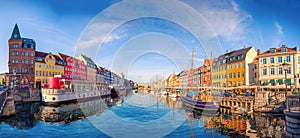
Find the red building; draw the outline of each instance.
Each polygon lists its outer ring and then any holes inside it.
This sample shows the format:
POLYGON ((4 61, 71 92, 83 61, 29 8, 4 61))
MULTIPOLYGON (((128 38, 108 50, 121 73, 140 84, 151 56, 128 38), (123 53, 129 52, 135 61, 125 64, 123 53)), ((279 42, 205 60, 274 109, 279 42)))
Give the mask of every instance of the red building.
POLYGON ((86 67, 83 61, 80 60, 76 58, 74 58, 70 56, 59 53, 57 55, 63 59, 66 63, 65 67, 64 68, 64 77, 67 79, 84 80, 88 79, 87 78, 87 72, 86 67))
POLYGON ((8 67, 9 69, 9 76, 11 76, 9 79, 10 82, 15 82, 16 87, 17 86, 27 86, 31 88, 33 87, 34 82, 34 78, 35 58, 35 53, 36 45, 34 40, 32 39, 26 38, 22 38, 20 34, 18 26, 17 27, 17 23, 14 27, 13 31, 9 40, 8 39, 9 53, 8 67))

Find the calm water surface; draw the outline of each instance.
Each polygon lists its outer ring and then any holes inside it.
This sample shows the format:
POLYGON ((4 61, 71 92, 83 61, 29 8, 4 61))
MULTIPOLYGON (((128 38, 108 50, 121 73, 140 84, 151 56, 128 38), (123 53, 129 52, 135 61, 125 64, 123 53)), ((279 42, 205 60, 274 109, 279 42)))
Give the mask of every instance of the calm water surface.
POLYGON ((107 98, 86 102, 78 104, 66 105, 59 107, 45 107, 38 103, 16 103, 16 115, 13 117, 1 119, 0 130, 0 137, 60 137, 64 136, 69 137, 109 137, 114 136, 121 137, 131 137, 135 136, 154 137, 158 136, 169 137, 214 137, 218 138, 225 137, 250 137, 254 136, 263 137, 281 137, 281 132, 285 124, 283 115, 279 115, 257 114, 247 117, 233 115, 222 113, 217 113, 213 115, 204 115, 198 111, 194 111, 183 106, 180 99, 170 98, 148 93, 133 93, 129 92, 126 95, 114 100, 107 98), (135 122, 141 126, 135 127, 122 123, 116 121, 110 113, 114 113, 121 120, 125 122, 135 122), (112 133, 117 135, 111 135, 112 133))

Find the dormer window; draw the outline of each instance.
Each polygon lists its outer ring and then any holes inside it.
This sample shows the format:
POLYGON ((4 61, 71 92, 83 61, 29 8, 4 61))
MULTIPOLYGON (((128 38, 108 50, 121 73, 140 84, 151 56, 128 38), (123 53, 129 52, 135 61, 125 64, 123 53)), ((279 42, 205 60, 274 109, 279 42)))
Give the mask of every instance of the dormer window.
POLYGON ((41 57, 37 57, 36 60, 37 61, 42 61, 42 58, 41 57))
POLYGON ((229 61, 230 59, 230 61, 234 61, 234 57, 230 57, 229 61))
POLYGON ((272 54, 276 53, 276 49, 275 48, 271 48, 270 51, 271 55, 272 54))
POLYGON ((243 57, 243 55, 241 54, 237 56, 237 60, 241 60, 243 57))
POLYGON ((287 52, 287 48, 281 48, 281 52, 287 52))

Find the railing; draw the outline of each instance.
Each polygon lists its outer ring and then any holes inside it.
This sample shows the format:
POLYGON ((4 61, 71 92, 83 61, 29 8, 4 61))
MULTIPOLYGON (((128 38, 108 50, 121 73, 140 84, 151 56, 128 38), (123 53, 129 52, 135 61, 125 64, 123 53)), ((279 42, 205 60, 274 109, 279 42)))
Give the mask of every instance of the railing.
POLYGON ((0 92, 0 116, 1 118, 2 112, 4 109, 6 102, 6 100, 8 95, 7 90, 8 92, 7 88, 6 90, 0 92))
POLYGON ((74 92, 70 89, 42 89, 42 94, 64 94, 68 92, 74 92))
POLYGON ((287 109, 289 112, 300 113, 300 95, 292 95, 287 97, 288 103, 288 109, 287 109))

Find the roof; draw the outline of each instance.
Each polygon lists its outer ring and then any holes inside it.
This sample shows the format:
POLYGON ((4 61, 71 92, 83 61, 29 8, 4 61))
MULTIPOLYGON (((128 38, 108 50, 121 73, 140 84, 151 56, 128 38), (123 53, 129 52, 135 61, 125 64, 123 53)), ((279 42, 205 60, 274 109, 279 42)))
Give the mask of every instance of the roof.
MULTIPOLYGON (((48 53, 37 51, 36 52, 36 57, 41 57, 42 59, 43 64, 44 62, 45 64, 45 62, 44 58, 48 55, 50 54, 56 59, 56 66, 58 63, 58 61, 62 61, 60 62, 64 63, 64 60, 57 55, 52 54, 53 53, 48 53)), ((37 62, 41 62, 41 61, 35 61, 37 62)), ((62 65, 64 64, 60 64, 58 65, 62 65)))
POLYGON ((67 58, 70 57, 72 57, 61 53, 56 54, 61 57, 65 62, 67 58))
POLYGON ((87 61, 85 62, 89 62, 88 63, 96 65, 92 59, 91 58, 81 54, 80 56, 85 60, 87 61))
POLYGON ((21 37, 18 26, 19 25, 15 24, 13 31, 9 40, 20 40, 21 38, 21 37))
POLYGON ((227 63, 232 63, 245 60, 247 52, 252 48, 253 48, 253 46, 251 47, 244 48, 230 52, 228 56, 226 64, 227 63), (229 57, 233 57, 236 58, 232 61, 228 60, 231 58, 229 57), (243 55, 241 59, 237 59, 237 58, 239 55, 243 55))
POLYGON ((36 57, 42 57, 43 58, 47 56, 48 54, 48 53, 37 51, 35 53, 36 57))
POLYGON ((289 48, 284 45, 283 45, 279 48, 270 48, 269 50, 262 53, 260 54, 262 55, 266 55, 271 54, 270 51, 271 49, 275 49, 277 51, 274 53, 282 53, 281 50, 283 48, 287 48, 287 52, 298 52, 294 49, 296 48, 289 48))

